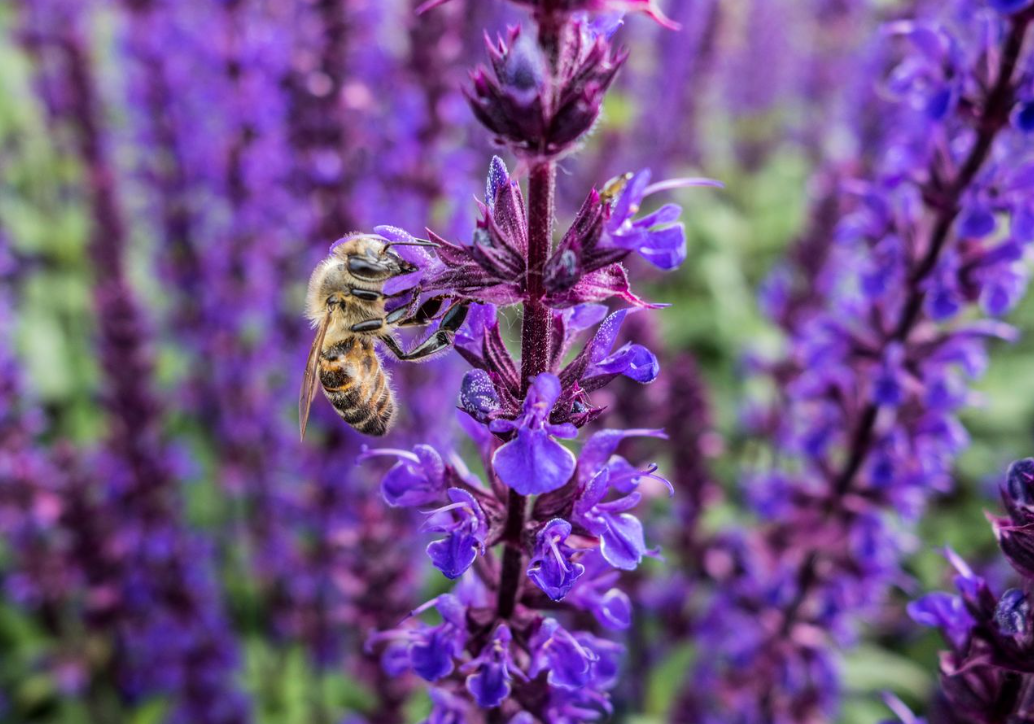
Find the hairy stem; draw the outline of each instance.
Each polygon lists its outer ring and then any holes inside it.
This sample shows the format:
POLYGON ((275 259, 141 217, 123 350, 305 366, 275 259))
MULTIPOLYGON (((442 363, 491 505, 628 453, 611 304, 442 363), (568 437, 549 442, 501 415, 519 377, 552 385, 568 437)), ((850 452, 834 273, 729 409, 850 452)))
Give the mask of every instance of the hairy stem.
MULTIPOLYGON (((543 161, 533 167, 530 173, 528 189, 528 221, 529 227, 527 299, 523 312, 521 359, 522 390, 526 395, 531 381, 537 375, 548 371, 552 316, 549 309, 544 303, 543 269, 551 251, 554 218, 555 164, 551 161, 543 161)), ((501 618, 508 618, 513 612, 518 598, 524 565, 521 542, 527 506, 526 497, 511 490, 509 494, 507 518, 503 535, 504 549, 498 596, 497 614, 501 618)))
POLYGON ((521 354, 522 391, 526 393, 531 379, 537 375, 548 370, 551 329, 551 315, 544 303, 543 269, 551 250, 554 214, 555 176, 555 164, 547 161, 533 167, 529 177, 528 200, 529 243, 528 252, 528 300, 524 306, 522 331, 521 354))

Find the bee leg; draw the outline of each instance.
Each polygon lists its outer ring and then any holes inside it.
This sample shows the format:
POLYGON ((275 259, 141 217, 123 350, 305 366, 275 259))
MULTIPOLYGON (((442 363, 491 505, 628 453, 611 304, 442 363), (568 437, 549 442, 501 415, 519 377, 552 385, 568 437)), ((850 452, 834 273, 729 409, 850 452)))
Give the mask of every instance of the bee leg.
POLYGON ((401 346, 398 340, 392 335, 389 333, 380 337, 380 339, 386 346, 398 359, 402 360, 406 359, 406 352, 401 346))
POLYGON ((407 352, 403 350, 395 339, 389 335, 385 335, 381 338, 392 352, 401 360, 412 361, 429 357, 451 346, 456 332, 462 325, 466 318, 469 302, 463 301, 450 306, 442 317, 440 326, 433 334, 411 351, 407 352))
POLYGON ((387 337, 382 337, 389 348, 401 361, 414 361, 429 357, 451 346, 453 335, 439 328, 435 333, 408 353, 400 348, 396 340, 393 344, 387 341, 387 337))
POLYGON ((359 333, 376 331, 384 326, 385 320, 383 319, 370 319, 352 325, 350 329, 354 332, 359 332, 359 333))
POLYGON ((436 320, 433 318, 438 314, 444 301, 449 298, 447 294, 430 298, 420 305, 416 312, 412 312, 412 308, 420 296, 416 292, 410 302, 394 310, 386 316, 385 321, 388 325, 403 326, 425 326, 436 320))
POLYGON ((412 316, 398 321, 398 326, 423 326, 431 323, 440 310, 444 302, 449 296, 436 296, 428 299, 421 305, 412 316))
MULTIPOLYGON (((351 326, 351 331, 358 332, 364 332, 377 331, 386 325, 409 326, 427 325, 434 321, 434 317, 440 309, 446 296, 433 297, 420 306, 415 313, 409 316, 413 305, 418 300, 418 295, 414 294, 413 299, 408 303, 389 313, 382 319, 365 320, 351 326)), ((453 305, 446 313, 442 320, 442 327, 446 326, 445 321, 458 305, 453 305)), ((388 341, 389 335, 385 335, 386 344, 395 352, 392 344, 397 345, 393 337, 388 341)), ((450 331, 455 331, 462 323, 462 319, 450 331)), ((406 354, 399 349, 400 354, 406 354)))
POLYGON ((362 289, 361 288, 349 287, 349 291, 350 295, 362 301, 379 301, 383 296, 381 293, 374 290, 362 289))
POLYGON ((420 293, 418 288, 416 288, 389 295, 384 295, 384 299, 396 299, 406 294, 410 295, 410 299, 386 315, 385 320, 386 324, 393 325, 406 318, 411 314, 414 306, 418 301, 420 293))
POLYGON ((454 333, 459 330, 466 318, 469 308, 469 302, 461 301, 450 306, 443 316, 440 329, 450 333, 454 333))

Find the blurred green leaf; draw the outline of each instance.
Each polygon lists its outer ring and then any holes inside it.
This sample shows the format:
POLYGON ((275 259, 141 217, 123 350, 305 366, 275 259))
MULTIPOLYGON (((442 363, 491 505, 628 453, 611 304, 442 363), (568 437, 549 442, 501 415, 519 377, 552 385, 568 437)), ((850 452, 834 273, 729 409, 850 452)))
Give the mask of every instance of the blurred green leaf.
POLYGON ((682 644, 675 647, 650 673, 647 689, 645 711, 647 715, 666 719, 668 714, 676 702, 675 698, 682 691, 688 671, 695 657, 694 648, 688 644, 682 644))
POLYGON ((869 643, 863 643, 849 652, 844 661, 845 681, 851 692, 852 698, 875 699, 884 691, 890 691, 902 697, 917 700, 925 700, 934 685, 935 677, 931 671, 902 655, 892 652, 869 643))
POLYGON ((153 699, 140 706, 131 712, 129 724, 162 724, 165 720, 168 709, 168 702, 161 699, 153 699))

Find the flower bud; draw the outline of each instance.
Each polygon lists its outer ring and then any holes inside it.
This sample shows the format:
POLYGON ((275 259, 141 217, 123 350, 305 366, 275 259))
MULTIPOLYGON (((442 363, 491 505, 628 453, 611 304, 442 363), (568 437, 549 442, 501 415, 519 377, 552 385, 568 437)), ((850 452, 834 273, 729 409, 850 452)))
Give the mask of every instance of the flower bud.
POLYGON ((480 67, 471 74, 472 87, 466 92, 473 111, 480 122, 517 153, 537 157, 555 157, 569 150, 591 129, 600 113, 604 95, 628 53, 613 51, 608 37, 579 20, 562 38, 555 69, 551 70, 542 50, 532 38, 522 33, 520 27, 511 29, 506 37, 488 45, 490 67, 480 67))
POLYGON ((1023 641, 1029 639, 1031 631, 1031 623, 1030 619, 1031 609, 1030 604, 1023 591, 1015 588, 1006 591, 1000 598, 995 610, 994 617, 995 626, 1001 634, 1023 641))
POLYGON ((1002 489, 1003 500, 1014 523, 1018 525, 1034 523, 1034 458, 1026 458, 1012 463, 1007 472, 1005 484, 1002 489))

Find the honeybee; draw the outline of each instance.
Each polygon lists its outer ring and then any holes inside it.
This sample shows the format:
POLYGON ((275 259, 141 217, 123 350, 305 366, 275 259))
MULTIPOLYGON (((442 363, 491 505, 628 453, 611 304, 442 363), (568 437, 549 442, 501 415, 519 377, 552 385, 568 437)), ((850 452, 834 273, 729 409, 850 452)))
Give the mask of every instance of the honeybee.
POLYGON ((389 248, 394 245, 436 246, 430 242, 391 242, 376 235, 354 234, 338 242, 311 275, 306 296, 306 316, 317 330, 307 361, 299 401, 300 434, 303 440, 312 402, 318 384, 322 385, 325 396, 343 419, 361 434, 383 437, 396 419, 396 404, 389 376, 376 351, 377 342, 381 343, 400 360, 423 360, 449 347, 466 316, 469 302, 453 301, 441 316, 439 329, 409 352, 405 351, 393 333, 395 327, 425 325, 435 321, 449 295, 432 297, 418 306, 419 294, 414 291, 402 292, 411 296, 407 303, 387 314, 385 306, 389 297, 383 291, 385 281, 417 270, 389 248))

